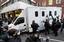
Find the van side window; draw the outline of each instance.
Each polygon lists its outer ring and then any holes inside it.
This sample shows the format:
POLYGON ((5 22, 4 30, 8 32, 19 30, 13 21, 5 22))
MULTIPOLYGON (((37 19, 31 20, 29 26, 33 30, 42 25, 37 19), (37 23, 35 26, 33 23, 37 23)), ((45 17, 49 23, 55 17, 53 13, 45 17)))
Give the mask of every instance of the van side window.
POLYGON ((35 11, 35 17, 38 17, 38 11, 35 11))
POLYGON ((52 16, 52 11, 49 11, 49 16, 52 16))
POLYGON ((55 17, 57 15, 57 11, 55 11, 54 13, 55 17))
POLYGON ((42 12, 42 16, 45 16, 45 12, 43 10, 42 12))
POLYGON ((18 18, 14 25, 17 25, 21 23, 24 23, 24 17, 19 17, 21 18, 18 18))

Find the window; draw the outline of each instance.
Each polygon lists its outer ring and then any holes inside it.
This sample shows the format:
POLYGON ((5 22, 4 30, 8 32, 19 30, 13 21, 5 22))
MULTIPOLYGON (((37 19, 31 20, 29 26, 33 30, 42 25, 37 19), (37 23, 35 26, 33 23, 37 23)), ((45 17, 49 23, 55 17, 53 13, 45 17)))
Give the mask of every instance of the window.
POLYGON ((57 12, 56 10, 54 14, 56 17, 57 12))
POLYGON ((42 6, 46 6, 46 0, 43 0, 42 5, 42 6))
POLYGON ((18 18, 14 25, 17 25, 21 23, 24 23, 24 17, 20 17, 22 18, 18 18))
POLYGON ((16 10, 15 11, 14 10, 15 14, 20 14, 22 12, 21 9, 16 10))
POLYGON ((52 12, 50 10, 49 12, 49 16, 52 16, 52 12))
POLYGON ((39 6, 39 3, 36 3, 37 6, 39 6))
POLYGON ((38 11, 35 11, 35 16, 38 17, 38 11))
POLYGON ((61 4, 61 0, 56 0, 56 4, 61 4))
POLYGON ((51 5, 53 4, 53 0, 48 0, 48 4, 51 5))
POLYGON ((46 12, 42 11, 42 16, 46 15, 45 14, 45 13, 46 12))

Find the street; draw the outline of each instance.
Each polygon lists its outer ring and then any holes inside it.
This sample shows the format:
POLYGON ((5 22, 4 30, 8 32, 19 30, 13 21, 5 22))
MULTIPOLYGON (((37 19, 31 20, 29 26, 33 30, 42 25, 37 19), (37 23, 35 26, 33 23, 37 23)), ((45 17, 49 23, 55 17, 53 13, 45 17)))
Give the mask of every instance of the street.
MULTIPOLYGON (((64 31, 61 33, 57 33, 60 34, 56 37, 52 34, 47 35, 49 36, 49 42, 64 42, 64 31)), ((42 32, 39 36, 39 37, 41 41, 41 42, 45 42, 46 38, 46 37, 42 32)), ((25 34, 21 35, 21 41, 24 42, 25 42, 26 38, 30 36, 29 34, 25 34)))

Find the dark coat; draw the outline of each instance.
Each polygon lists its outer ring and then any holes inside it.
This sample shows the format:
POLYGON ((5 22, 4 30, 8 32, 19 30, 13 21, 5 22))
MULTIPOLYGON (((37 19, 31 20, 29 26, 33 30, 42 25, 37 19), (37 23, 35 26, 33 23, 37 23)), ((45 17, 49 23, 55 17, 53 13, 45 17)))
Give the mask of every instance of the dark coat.
POLYGON ((56 22, 54 20, 52 23, 52 30, 55 30, 56 27, 55 26, 56 22))
POLYGON ((38 28, 40 26, 36 23, 32 23, 31 26, 35 32, 38 28))
POLYGON ((62 27, 63 29, 64 27, 64 21, 62 27))
POLYGON ((49 22, 45 22, 44 27, 45 25, 45 29, 49 29, 50 27, 50 26, 49 22))
POLYGON ((61 27, 61 23, 60 22, 56 22, 55 26, 56 28, 60 28, 61 27))

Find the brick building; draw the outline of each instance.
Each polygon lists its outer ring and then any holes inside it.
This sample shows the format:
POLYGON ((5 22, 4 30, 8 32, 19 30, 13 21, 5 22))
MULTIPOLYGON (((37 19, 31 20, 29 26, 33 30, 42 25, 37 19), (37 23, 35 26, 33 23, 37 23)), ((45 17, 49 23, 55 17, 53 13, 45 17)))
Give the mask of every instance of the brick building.
POLYGON ((36 2, 35 4, 38 6, 59 6, 63 4, 64 0, 32 0, 36 2))

